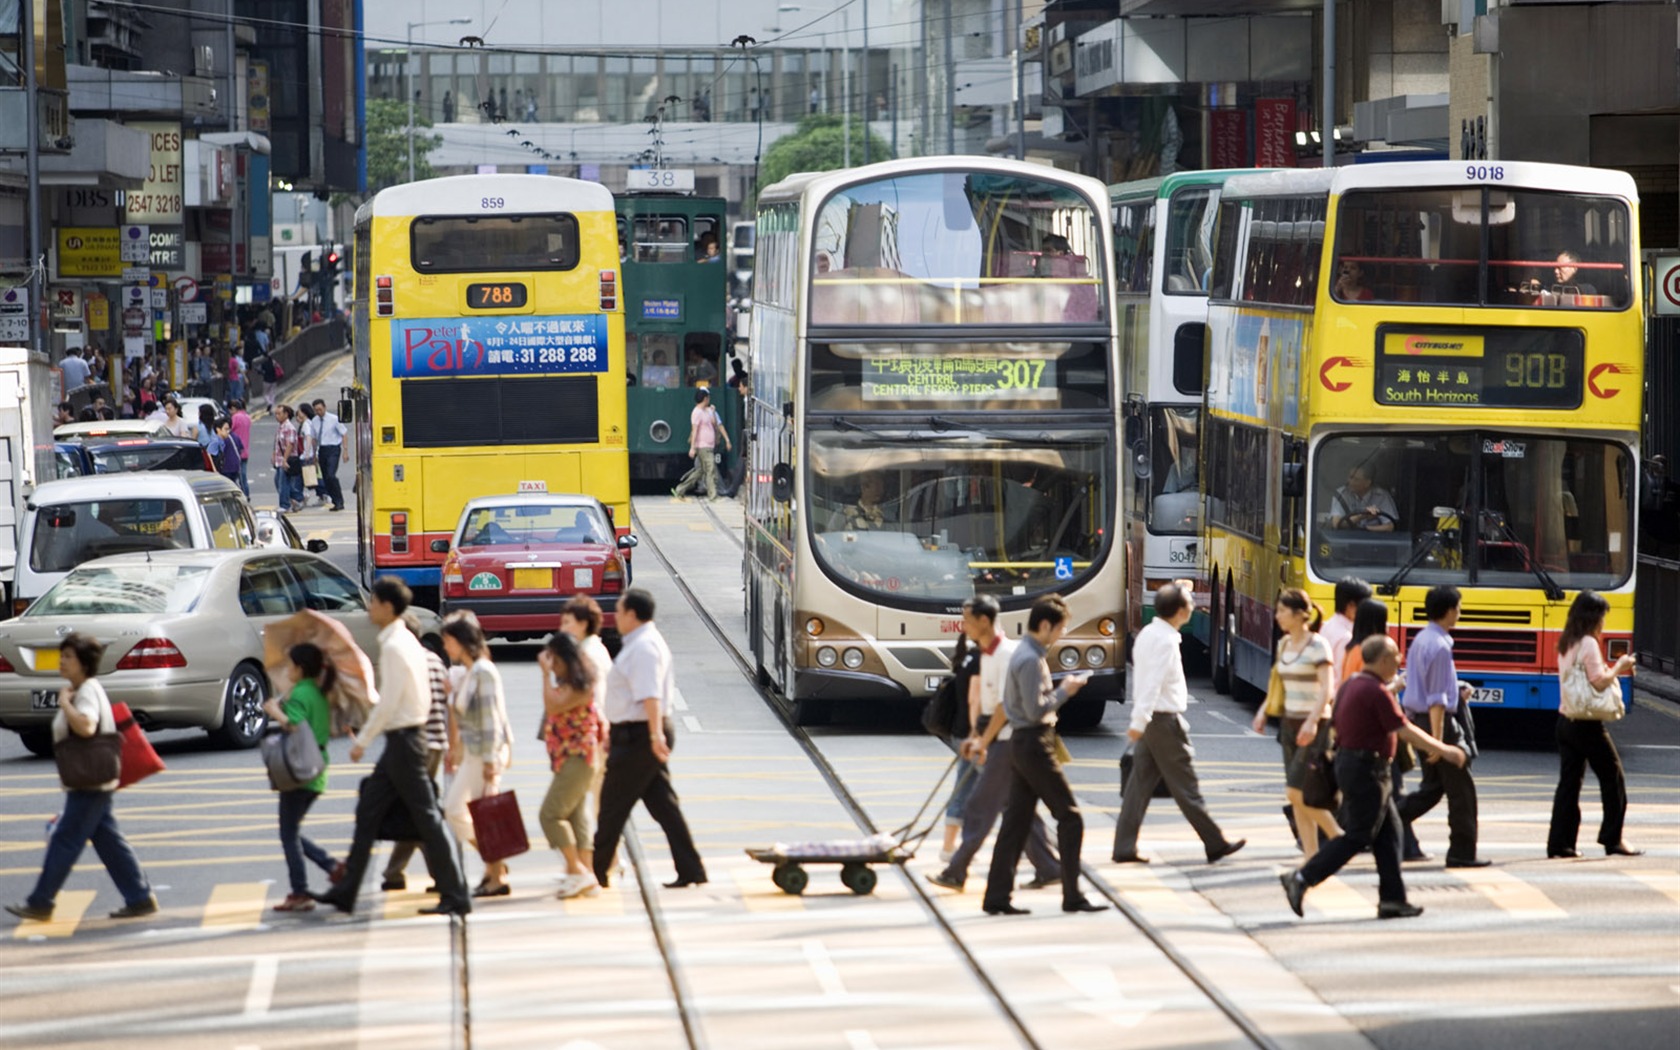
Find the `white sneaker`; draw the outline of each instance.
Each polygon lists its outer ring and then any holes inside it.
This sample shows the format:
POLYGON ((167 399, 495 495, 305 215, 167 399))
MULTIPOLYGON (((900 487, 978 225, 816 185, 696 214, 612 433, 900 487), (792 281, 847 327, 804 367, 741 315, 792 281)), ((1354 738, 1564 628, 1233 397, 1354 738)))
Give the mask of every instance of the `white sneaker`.
POLYGON ((954 855, 954 850, 946 849, 941 848, 939 855, 940 861, 944 863, 948 863, 954 855))
POLYGON ((561 882, 556 895, 557 899, 569 899, 581 896, 594 896, 599 890, 599 885, 595 877, 591 874, 567 875, 561 882))

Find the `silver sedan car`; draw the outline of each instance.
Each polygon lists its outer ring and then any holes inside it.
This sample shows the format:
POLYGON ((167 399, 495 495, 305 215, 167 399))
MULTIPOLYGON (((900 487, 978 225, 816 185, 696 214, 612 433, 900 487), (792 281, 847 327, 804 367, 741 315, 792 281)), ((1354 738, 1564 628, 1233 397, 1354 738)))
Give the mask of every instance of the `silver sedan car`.
MULTIPOLYGON (((266 721, 260 705, 272 688, 263 666, 262 628, 304 610, 316 610, 343 623, 369 658, 377 662, 377 632, 368 615, 366 591, 348 575, 314 553, 280 547, 236 550, 175 550, 104 557, 78 566, 32 604, 22 616, 0 624, 0 726, 19 732, 26 747, 37 754, 51 754, 50 728, 62 683, 58 662, 60 641, 73 630, 91 634, 107 646, 98 677, 112 700, 126 702, 146 729, 204 727, 223 747, 253 747, 266 721)), ((418 607, 423 641, 439 649, 439 618, 418 607)))

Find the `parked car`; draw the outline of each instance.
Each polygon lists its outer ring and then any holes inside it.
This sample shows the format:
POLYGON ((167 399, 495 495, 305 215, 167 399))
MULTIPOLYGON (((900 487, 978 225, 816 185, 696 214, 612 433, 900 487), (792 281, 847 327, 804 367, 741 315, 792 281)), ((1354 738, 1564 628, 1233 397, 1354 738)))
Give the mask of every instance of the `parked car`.
POLYGON ((60 478, 86 475, 177 470, 214 472, 214 465, 206 449, 194 440, 140 436, 83 435, 75 440, 58 442, 55 447, 58 458, 60 478))
POLYGON ((616 601, 631 579, 628 552, 638 544, 633 534, 617 538, 608 509, 592 496, 540 493, 479 497, 466 503, 451 541, 433 541, 448 553, 442 569, 441 612, 472 610, 487 634, 513 639, 539 637, 556 630, 561 607, 576 594, 594 597, 604 610, 603 631, 615 631, 616 601))
POLYGON ((255 512, 257 532, 257 544, 264 547, 301 550, 307 550, 314 553, 322 553, 329 549, 327 542, 321 539, 311 539, 305 542, 284 513, 271 510, 259 510, 255 512))
MULTIPOLYGON (((254 746, 266 720, 260 705, 272 689, 263 666, 262 627, 308 608, 342 622, 370 658, 377 660, 377 632, 368 616, 366 593, 353 579, 326 560, 310 552, 259 548, 234 551, 180 550, 126 554, 94 560, 71 571, 18 618, 0 625, 0 726, 20 733, 26 748, 39 755, 51 754, 50 726, 62 682, 58 670, 58 645, 73 630, 91 634, 107 646, 98 677, 112 700, 126 702, 146 729, 203 728, 222 746, 240 748, 254 746)), ((416 607, 426 644, 438 648, 440 622, 436 614, 416 607)))
POLYGON ((58 441, 80 440, 87 436, 114 437, 119 436, 172 437, 160 423, 144 419, 119 419, 66 423, 53 429, 53 438, 58 441))
POLYGON ((252 512, 236 484, 218 474, 202 472, 144 472, 128 474, 107 474, 57 480, 39 486, 28 499, 19 538, 14 579, 14 612, 19 612, 75 567, 95 558, 130 551, 160 551, 180 548, 233 549, 256 546, 256 527, 252 512))

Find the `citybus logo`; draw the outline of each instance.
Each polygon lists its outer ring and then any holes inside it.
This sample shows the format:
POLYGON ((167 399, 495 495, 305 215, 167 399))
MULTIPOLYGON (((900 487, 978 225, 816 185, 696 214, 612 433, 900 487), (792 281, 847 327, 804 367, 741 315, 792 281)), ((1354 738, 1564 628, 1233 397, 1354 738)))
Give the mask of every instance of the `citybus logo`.
POLYGON ((1364 359, 1341 356, 1328 358, 1320 368, 1319 379, 1322 386, 1332 392, 1342 392, 1352 388, 1352 381, 1333 379, 1331 374, 1339 368, 1363 368, 1367 363, 1364 359))
POLYGON ((1602 375, 1626 375, 1631 374, 1633 370, 1628 366, 1611 363, 1603 363, 1594 367, 1588 374, 1587 383, 1589 389, 1595 397, 1602 399, 1608 399, 1620 393, 1621 387, 1601 388, 1598 381, 1602 375))

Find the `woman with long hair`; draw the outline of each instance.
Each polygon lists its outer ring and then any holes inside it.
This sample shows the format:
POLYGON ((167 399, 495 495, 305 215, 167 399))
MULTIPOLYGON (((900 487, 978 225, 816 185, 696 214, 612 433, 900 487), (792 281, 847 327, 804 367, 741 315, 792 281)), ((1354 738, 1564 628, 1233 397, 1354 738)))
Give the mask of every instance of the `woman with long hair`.
POLYGON ((279 792, 279 832, 289 880, 289 895, 273 909, 282 912, 311 912, 315 903, 309 892, 305 858, 317 865, 335 881, 343 874, 343 864, 334 860, 326 850, 300 833, 304 818, 326 788, 328 753, 327 747, 331 731, 331 709, 326 695, 336 683, 336 672, 319 647, 311 643, 300 643, 290 648, 287 655, 297 680, 283 703, 276 699, 265 701, 264 708, 269 717, 282 726, 295 725, 293 732, 311 732, 322 758, 322 772, 310 782, 292 790, 279 792))
POLYGON ((576 640, 562 630, 552 634, 537 659, 543 671, 544 717, 539 734, 548 751, 553 776, 539 811, 539 821, 549 845, 563 855, 567 870, 556 896, 562 899, 595 893, 599 885, 593 873, 593 829, 588 798, 601 745, 601 720, 593 699, 597 671, 576 640))
POLYGON ((1345 682, 1364 668, 1360 647, 1365 639, 1373 635, 1386 633, 1388 625, 1388 606, 1376 598, 1366 598, 1357 605, 1345 656, 1339 675, 1339 680, 1345 682))
MULTIPOLYGON (((64 808, 49 837, 43 867, 35 887, 23 903, 7 905, 6 910, 26 920, 44 921, 51 919, 57 895, 89 841, 124 898, 124 906, 110 913, 112 920, 148 916, 158 911, 158 903, 130 845, 121 833, 113 811, 113 798, 119 781, 113 779, 92 789, 66 788, 64 808)), ((59 643, 60 670, 69 685, 60 690, 51 732, 56 746, 72 736, 87 737, 117 733, 109 698, 96 678, 105 647, 90 635, 71 633, 59 643)))
MULTIPOLYGON (((452 776, 444 802, 445 816, 460 843, 478 847, 468 803, 496 792, 500 775, 511 761, 511 738, 501 677, 490 657, 487 639, 472 612, 456 612, 447 617, 442 624, 442 640, 449 661, 467 669, 451 698, 449 742, 445 768, 452 776)), ((473 891, 473 897, 508 896, 507 863, 499 861, 486 864, 484 878, 473 891)))
MULTIPOLYGON (((1560 778, 1554 797, 1547 842, 1547 858, 1576 858, 1582 855, 1575 846, 1581 820, 1579 801, 1586 768, 1589 764, 1601 790, 1603 814, 1598 840, 1608 855, 1632 856, 1641 854, 1621 841, 1627 801, 1624 769, 1605 722, 1571 718, 1560 713, 1555 732, 1560 754, 1560 778)), ((1595 690, 1610 688, 1621 674, 1632 674, 1636 662, 1632 653, 1624 654, 1607 667, 1601 649, 1603 623, 1609 607, 1605 599, 1593 590, 1582 590, 1573 601, 1558 640, 1560 678, 1578 663, 1585 670, 1589 685, 1595 690)))
MULTIPOLYGON (((1277 646, 1274 669, 1283 683, 1285 703, 1278 733, 1286 772, 1286 795, 1305 859, 1317 852, 1320 831, 1329 839, 1341 833, 1331 811, 1305 805, 1302 789, 1306 748, 1325 750, 1329 743, 1331 688, 1330 646, 1316 633, 1324 617, 1305 592, 1295 587, 1281 590, 1274 611, 1275 622, 1283 634, 1277 646)), ((1263 732, 1267 717, 1263 705, 1252 723, 1256 732, 1263 732)))

